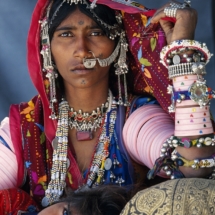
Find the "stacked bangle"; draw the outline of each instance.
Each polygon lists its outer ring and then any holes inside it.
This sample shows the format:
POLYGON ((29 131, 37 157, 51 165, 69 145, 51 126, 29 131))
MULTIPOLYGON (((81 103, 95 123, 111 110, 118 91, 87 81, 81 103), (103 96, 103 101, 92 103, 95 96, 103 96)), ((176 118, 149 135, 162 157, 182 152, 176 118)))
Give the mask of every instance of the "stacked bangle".
MULTIPOLYGON (((187 148, 193 147, 197 147, 199 148, 205 146, 214 146, 215 144, 214 134, 208 134, 210 135, 200 137, 200 138, 192 140, 188 138, 179 138, 175 136, 172 136, 168 139, 166 141, 164 145, 165 146, 169 145, 168 146, 168 147, 175 148, 179 146, 187 148)), ((162 153, 165 152, 166 147, 162 147, 161 151, 162 153)))
MULTIPOLYGON (((207 158, 201 159, 196 159, 191 161, 187 160, 180 155, 175 149, 173 152, 173 148, 175 148, 179 146, 182 146, 188 148, 193 147, 210 146, 214 146, 215 142, 214 138, 214 134, 210 134, 210 135, 193 140, 191 140, 187 138, 181 138, 181 139, 175 136, 172 136, 165 141, 161 149, 160 157, 156 160, 153 168, 149 171, 147 176, 149 179, 154 178, 155 174, 156 175, 163 169, 167 176, 168 176, 172 179, 179 178, 184 178, 184 174, 180 171, 178 167, 181 166, 191 167, 195 169, 208 167, 214 167, 215 165, 215 154, 207 158)), ((215 179, 215 168, 214 170, 209 178, 211 179, 215 179)))
POLYGON ((176 164, 176 166, 192 167, 193 169, 206 168, 210 168, 215 166, 215 154, 207 158, 202 159, 188 160, 184 158, 175 150, 174 150, 171 156, 172 161, 176 164))
POLYGON ((201 62, 202 63, 183 63, 175 65, 168 66, 168 68, 169 78, 171 79, 175 77, 186 75, 205 75, 206 73, 205 67, 205 63, 201 62))

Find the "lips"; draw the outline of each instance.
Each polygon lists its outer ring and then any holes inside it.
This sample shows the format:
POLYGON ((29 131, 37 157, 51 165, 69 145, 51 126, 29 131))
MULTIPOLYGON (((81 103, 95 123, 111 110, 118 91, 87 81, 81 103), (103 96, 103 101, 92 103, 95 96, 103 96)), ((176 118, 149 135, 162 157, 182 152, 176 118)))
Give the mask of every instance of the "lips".
POLYGON ((90 69, 83 66, 85 65, 81 64, 78 64, 80 65, 77 65, 70 70, 70 71, 75 73, 82 74, 88 73, 94 69, 92 68, 90 69))
POLYGON ((78 65, 74 67, 70 70, 72 71, 79 70, 89 70, 83 66, 85 65, 78 65))

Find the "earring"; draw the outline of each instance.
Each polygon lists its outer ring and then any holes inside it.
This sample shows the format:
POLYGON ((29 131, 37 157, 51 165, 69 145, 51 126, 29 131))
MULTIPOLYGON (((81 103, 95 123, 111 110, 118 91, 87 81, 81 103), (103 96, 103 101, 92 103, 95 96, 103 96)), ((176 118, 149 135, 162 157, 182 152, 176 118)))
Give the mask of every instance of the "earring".
POLYGON ((126 54, 128 45, 126 41, 125 34, 125 33, 123 30, 120 35, 120 42, 119 40, 120 46, 120 54, 117 63, 114 65, 116 69, 115 72, 115 73, 118 77, 118 84, 119 96, 117 104, 119 105, 130 106, 130 102, 129 104, 128 99, 127 86, 126 75, 128 72, 128 67, 126 61, 126 54), (122 88, 120 78, 121 75, 123 75, 124 92, 125 96, 124 102, 123 103, 122 92, 122 88))
POLYGON ((57 101, 56 94, 56 87, 55 80, 58 76, 56 72, 52 63, 51 57, 50 42, 48 32, 48 19, 47 17, 49 16, 50 6, 49 7, 47 10, 47 15, 41 22, 40 20, 41 26, 41 34, 42 48, 41 53, 43 57, 43 72, 47 72, 46 76, 49 80, 50 85, 49 89, 50 97, 50 104, 51 114, 49 117, 54 120, 57 119, 57 114, 56 116, 54 105, 57 101))

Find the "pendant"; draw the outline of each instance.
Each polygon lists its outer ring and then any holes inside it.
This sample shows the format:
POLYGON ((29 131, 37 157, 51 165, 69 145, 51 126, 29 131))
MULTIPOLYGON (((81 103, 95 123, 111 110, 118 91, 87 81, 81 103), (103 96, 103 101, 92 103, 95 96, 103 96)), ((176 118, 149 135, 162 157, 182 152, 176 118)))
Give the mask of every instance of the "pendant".
POLYGON ((76 137, 78 141, 83 141, 92 140, 93 138, 92 132, 90 131, 77 131, 76 133, 76 137))

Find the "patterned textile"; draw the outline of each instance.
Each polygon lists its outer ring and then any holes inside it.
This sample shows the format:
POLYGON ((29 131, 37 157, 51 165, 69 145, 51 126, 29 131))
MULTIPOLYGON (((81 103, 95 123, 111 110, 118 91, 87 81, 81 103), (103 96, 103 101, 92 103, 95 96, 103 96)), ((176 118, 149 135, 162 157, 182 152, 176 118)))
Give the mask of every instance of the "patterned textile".
POLYGON ((14 215, 21 214, 21 211, 27 211, 31 213, 37 211, 36 204, 27 193, 20 189, 13 188, 15 189, 0 190, 0 214, 3 215, 14 215))
POLYGON ((170 180, 156 185, 147 189, 141 191, 136 194, 127 204, 123 210, 120 215, 210 215, 215 214, 215 181, 207 179, 193 178, 188 179, 184 179, 170 180))
MULTIPOLYGON (((51 142, 46 137, 44 132, 43 111, 42 104, 40 96, 37 96, 27 103, 22 103, 16 108, 16 106, 12 106, 10 117, 18 116, 15 118, 20 118, 20 121, 13 122, 13 126, 11 126, 11 133, 19 131, 22 135, 23 148, 21 152, 23 157, 20 161, 25 167, 30 183, 30 194, 36 202, 40 205, 41 201, 45 194, 46 189, 51 177, 50 171, 52 163, 52 157, 53 151, 51 142), (19 128, 21 123, 21 129, 19 128)), ((110 169, 106 171, 104 177, 105 181, 104 184, 114 183, 118 180, 124 179, 123 185, 128 185, 134 183, 133 167, 122 141, 122 128, 124 124, 126 114, 124 106, 117 109, 117 117, 113 135, 109 147, 109 157, 113 163, 117 161, 116 165, 112 165, 110 169), (114 175, 114 179, 110 178, 111 174, 114 175)), ((87 177, 88 175, 86 171, 84 175, 82 175, 78 167, 74 154, 69 147, 68 152, 69 165, 66 178, 67 186, 74 190, 86 183, 87 177)), ((151 97, 141 97, 137 99, 133 105, 133 110, 143 105, 156 103, 155 99, 151 97)), ((21 145, 14 137, 13 145, 21 145)), ((19 171, 20 176, 23 182, 24 173, 21 175, 19 171)))

